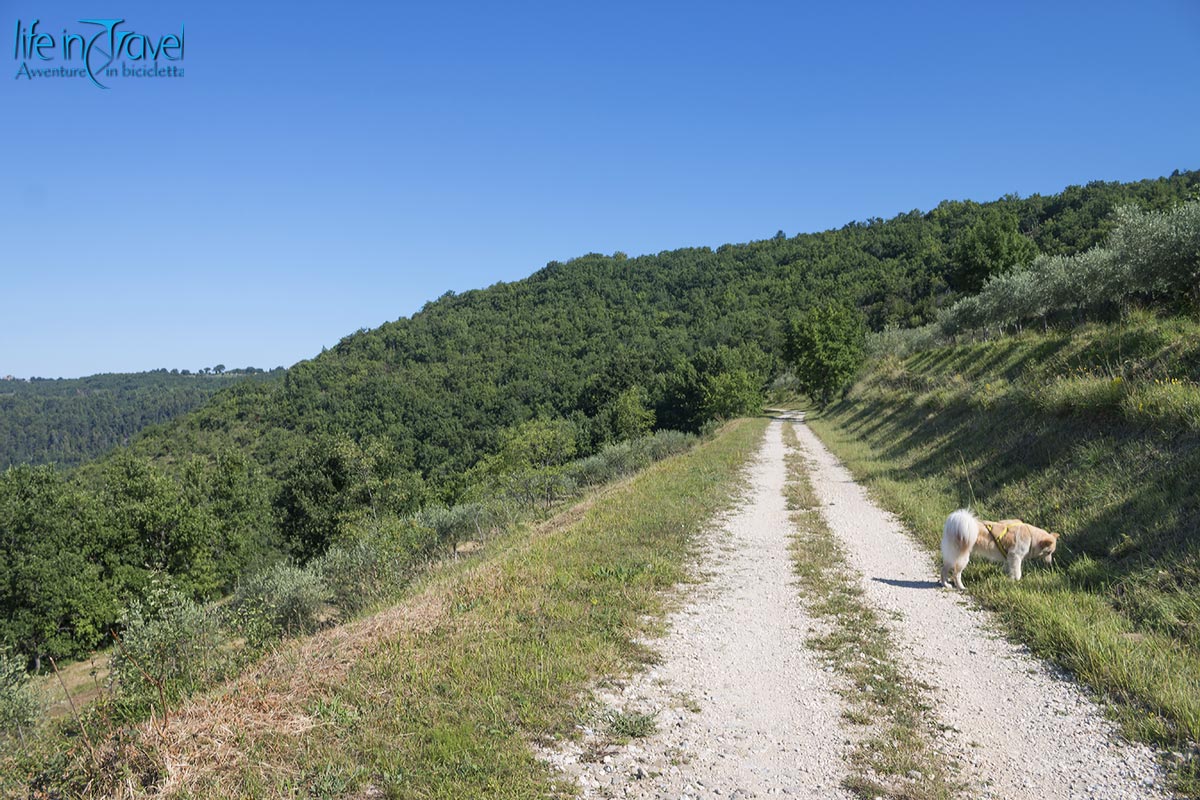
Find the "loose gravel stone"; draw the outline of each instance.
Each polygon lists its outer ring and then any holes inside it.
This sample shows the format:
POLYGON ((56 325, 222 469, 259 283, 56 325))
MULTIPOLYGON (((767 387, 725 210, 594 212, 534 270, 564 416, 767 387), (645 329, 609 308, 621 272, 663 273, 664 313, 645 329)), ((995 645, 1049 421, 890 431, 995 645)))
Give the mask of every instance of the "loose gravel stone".
POLYGON ((700 565, 708 580, 692 590, 683 608, 671 615, 667 637, 651 644, 663 655, 661 665, 630 678, 622 689, 602 688, 594 693, 603 706, 612 711, 658 711, 656 734, 635 742, 641 766, 635 766, 628 747, 614 754, 614 783, 595 784, 603 765, 579 760, 597 734, 543 755, 580 785, 580 797, 681 798, 740 798, 780 796, 786 786, 791 797, 849 800, 851 794, 839 786, 845 777, 846 735, 841 729, 842 704, 804 640, 813 624, 799 602, 789 551, 791 527, 783 492, 786 476, 780 421, 773 422, 755 460, 748 466, 749 487, 740 506, 726 515, 711 535, 700 565))

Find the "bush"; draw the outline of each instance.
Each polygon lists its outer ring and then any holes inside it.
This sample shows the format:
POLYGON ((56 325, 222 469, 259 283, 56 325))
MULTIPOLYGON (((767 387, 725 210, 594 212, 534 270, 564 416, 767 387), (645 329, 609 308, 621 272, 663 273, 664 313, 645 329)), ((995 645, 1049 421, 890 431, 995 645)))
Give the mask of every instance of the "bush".
POLYGON ((407 581, 416 567, 432 554, 439 545, 451 542, 452 531, 465 530, 469 524, 468 520, 483 517, 483 508, 473 505, 469 507, 457 506, 453 509, 437 508, 424 511, 415 518, 390 518, 383 521, 361 524, 346 537, 309 566, 322 579, 332 601, 345 616, 356 613, 377 602, 393 596, 407 581))
POLYGON ((24 732, 34 724, 41 710, 42 704, 29 685, 29 677, 26 672, 24 659, 12 654, 6 649, 0 649, 0 738, 14 735, 23 739, 24 732))
POLYGON ((904 357, 918 351, 929 349, 944 342, 941 330, 936 322, 918 328, 904 329, 894 326, 889 326, 880 332, 868 333, 865 343, 865 351, 868 358, 876 359, 888 356, 904 357))
POLYGON ((310 568, 319 574, 329 590, 332 601, 345 617, 355 614, 389 596, 401 585, 403 573, 397 558, 390 554, 380 540, 372 538, 336 545, 330 548, 325 555, 310 564, 310 568))
POLYGON ((256 574, 239 586, 231 604, 232 611, 237 615, 242 631, 252 643, 260 643, 276 636, 308 633, 318 628, 321 609, 333 597, 329 588, 317 571, 282 562, 256 574))
POLYGON ((465 538, 481 538, 493 528, 506 526, 510 521, 508 514, 498 505, 475 502, 458 504, 452 507, 435 506, 424 509, 416 518, 419 524, 434 531, 438 540, 454 544, 465 538))
POLYGON ((652 435, 608 445, 595 455, 575 461, 566 466, 563 475, 579 486, 590 486, 599 485, 619 478, 669 456, 689 449, 699 438, 695 435, 672 430, 659 430, 652 435))
POLYGON ((638 440, 635 444, 645 447, 649 456, 652 461, 657 461, 688 450, 696 443, 697 439, 695 435, 674 430, 658 430, 651 436, 638 440))
POLYGON ((1107 247, 1095 247, 1072 256, 1041 256, 1028 269, 1016 268, 988 280, 977 295, 966 297, 939 315, 938 324, 945 335, 973 329, 1004 329, 1056 314, 1124 310, 1134 299, 1200 310, 1200 203, 1190 202, 1164 212, 1145 212, 1130 206, 1120 208, 1107 247))
POLYGON ((607 468, 613 479, 617 478, 635 471, 647 465, 650 461, 649 457, 637 448, 633 442, 628 441, 606 446, 599 455, 605 460, 607 468))
POLYGON ((597 454, 574 462, 567 467, 566 473, 580 486, 589 486, 603 484, 618 476, 610 460, 602 454, 597 454))
POLYGON ((133 600, 121 621, 123 629, 112 657, 111 678, 120 699, 138 709, 164 701, 171 703, 221 678, 228 660, 219 649, 219 628, 214 617, 207 610, 162 581, 155 581, 143 601, 133 600))

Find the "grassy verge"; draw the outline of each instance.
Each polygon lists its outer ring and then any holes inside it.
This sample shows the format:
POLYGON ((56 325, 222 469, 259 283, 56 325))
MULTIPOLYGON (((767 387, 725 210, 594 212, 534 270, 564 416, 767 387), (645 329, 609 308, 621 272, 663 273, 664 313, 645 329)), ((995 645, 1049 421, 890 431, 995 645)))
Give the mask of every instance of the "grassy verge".
POLYGON ((904 360, 888 359, 874 365, 846 399, 823 414, 809 414, 810 426, 882 503, 902 518, 918 540, 936 550, 946 514, 965 504, 992 518, 1017 516, 1063 534, 1053 569, 1031 568, 1021 582, 1011 582, 993 565, 971 563, 966 576, 967 588, 1000 616, 1014 634, 1106 697, 1127 734, 1172 751, 1168 764, 1179 796, 1200 796, 1200 578, 1200 542, 1194 534, 1200 521, 1200 437, 1183 412, 1165 415, 1129 400, 1154 391, 1177 392, 1172 373, 1194 369, 1197 353, 1194 323, 1136 318, 1121 325, 1087 327, 1068 333, 1032 334, 920 352, 904 360), (1074 391, 1100 381, 1103 392, 1074 391))
POLYGON ((796 529, 792 551, 797 574, 802 578, 801 597, 811 615, 826 624, 826 632, 813 636, 808 642, 837 673, 847 679, 840 692, 849 705, 844 717, 853 724, 864 726, 851 757, 854 773, 847 781, 847 788, 864 798, 892 797, 913 800, 940 800, 960 796, 962 787, 956 783, 952 765, 931 744, 938 725, 930 708, 921 701, 925 688, 908 675, 893 657, 895 641, 879 616, 866 602, 842 548, 827 527, 808 477, 808 462, 801 453, 791 424, 784 426, 784 438, 789 447, 787 497, 796 529))
POLYGON ((764 421, 733 422, 713 440, 654 466, 535 529, 502 536, 479 560, 448 564, 413 586, 403 602, 368 618, 285 645, 246 676, 183 707, 165 723, 149 724, 100 749, 96 759, 107 765, 87 790, 93 795, 128 796, 157 793, 180 797, 525 798, 565 793, 528 744, 570 734, 581 712, 578 694, 598 676, 628 671, 650 656, 633 639, 659 623, 667 602, 663 591, 685 578, 696 532, 731 499, 740 466, 759 443, 764 421))

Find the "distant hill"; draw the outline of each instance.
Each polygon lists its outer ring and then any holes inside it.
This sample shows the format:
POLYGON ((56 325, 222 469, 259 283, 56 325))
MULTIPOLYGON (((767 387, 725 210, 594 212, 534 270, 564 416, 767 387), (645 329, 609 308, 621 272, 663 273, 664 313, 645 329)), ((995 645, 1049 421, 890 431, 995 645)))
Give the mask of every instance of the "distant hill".
POLYGON ((249 378, 261 380, 272 374, 250 368, 216 373, 181 374, 163 369, 144 373, 104 374, 76 379, 14 379, 10 377, 0 380, 0 470, 19 463, 43 464, 51 462, 71 468, 123 444, 149 425, 164 423, 199 406, 219 389, 249 378))

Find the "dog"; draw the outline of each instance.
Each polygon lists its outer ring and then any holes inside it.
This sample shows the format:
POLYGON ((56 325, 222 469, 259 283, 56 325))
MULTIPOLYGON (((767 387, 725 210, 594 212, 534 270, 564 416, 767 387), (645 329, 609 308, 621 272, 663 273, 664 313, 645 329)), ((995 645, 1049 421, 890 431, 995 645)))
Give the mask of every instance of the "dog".
POLYGON ((1059 535, 1028 524, 1017 518, 992 522, 979 520, 968 509, 959 509, 950 514, 944 525, 941 545, 942 559, 941 583, 945 587, 964 589, 960 575, 973 555, 1004 564, 1010 579, 1020 580, 1022 576, 1022 562, 1028 557, 1039 558, 1047 565, 1051 564, 1059 535))

